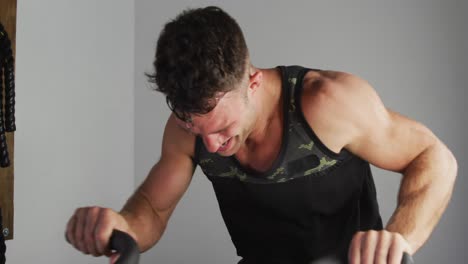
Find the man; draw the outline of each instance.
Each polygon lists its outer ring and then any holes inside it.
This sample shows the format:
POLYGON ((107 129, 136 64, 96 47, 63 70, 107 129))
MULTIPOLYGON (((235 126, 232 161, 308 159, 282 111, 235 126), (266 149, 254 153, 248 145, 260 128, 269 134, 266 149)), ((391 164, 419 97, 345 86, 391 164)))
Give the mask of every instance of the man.
MULTIPOLYGON (((110 256, 108 241, 113 229, 123 230, 135 238, 142 252, 152 247, 161 237, 172 213, 189 184, 195 168, 198 164, 212 183, 227 227, 242 263, 308 263, 324 257, 351 263, 400 263, 403 252, 414 254, 427 240, 449 201, 457 171, 457 161, 444 144, 425 126, 386 108, 368 82, 349 73, 292 66, 260 69, 252 65, 242 32, 235 20, 218 7, 186 10, 165 26, 156 45, 155 74, 148 77, 165 96, 173 113, 168 119, 164 133, 161 158, 119 213, 106 208, 86 207, 77 209, 67 225, 66 236, 70 243, 85 254, 110 256), (373 180, 369 164, 403 174, 398 199, 398 206, 385 228, 380 218, 373 180)), ((111 262, 117 257, 112 255, 111 262)))

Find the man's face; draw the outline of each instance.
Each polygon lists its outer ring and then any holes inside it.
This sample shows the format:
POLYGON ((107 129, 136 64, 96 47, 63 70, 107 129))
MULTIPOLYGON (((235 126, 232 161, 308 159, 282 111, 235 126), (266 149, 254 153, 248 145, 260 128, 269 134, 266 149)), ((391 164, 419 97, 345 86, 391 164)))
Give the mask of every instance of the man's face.
POLYGON ((253 122, 253 110, 245 93, 248 92, 244 89, 240 89, 227 93, 219 99, 218 103, 212 111, 203 115, 192 115, 192 122, 188 124, 178 119, 179 125, 192 133, 197 135, 202 138, 206 148, 210 152, 215 152, 223 156, 230 156, 235 154, 239 149, 247 137, 252 128, 253 122))

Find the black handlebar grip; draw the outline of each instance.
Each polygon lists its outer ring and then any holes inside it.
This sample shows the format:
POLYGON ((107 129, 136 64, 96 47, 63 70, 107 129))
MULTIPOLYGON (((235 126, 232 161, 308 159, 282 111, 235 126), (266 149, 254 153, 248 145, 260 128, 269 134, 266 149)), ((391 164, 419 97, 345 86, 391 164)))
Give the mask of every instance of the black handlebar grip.
POLYGON ((404 252, 402 260, 402 264, 414 264, 414 259, 413 261, 412 255, 411 257, 408 253, 404 252))
POLYGON ((135 240, 128 234, 119 230, 113 230, 110 240, 110 248, 117 251, 120 255, 116 263, 117 264, 139 264, 139 249, 137 244, 135 240))

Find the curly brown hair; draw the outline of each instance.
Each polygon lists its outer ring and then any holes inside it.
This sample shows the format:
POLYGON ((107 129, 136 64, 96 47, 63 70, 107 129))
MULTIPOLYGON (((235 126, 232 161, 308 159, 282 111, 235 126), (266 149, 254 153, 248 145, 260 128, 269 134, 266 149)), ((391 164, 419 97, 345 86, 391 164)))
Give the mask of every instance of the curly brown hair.
POLYGON ((167 104, 177 117, 185 121, 190 121, 190 114, 204 114, 210 112, 217 104, 215 97, 235 89, 242 81, 248 61, 248 49, 241 28, 234 19, 219 7, 210 6, 203 8, 189 9, 185 10, 174 19, 166 24, 160 34, 157 44, 154 64, 155 74, 146 74, 149 82, 157 84, 155 90, 159 91, 166 95, 167 104))

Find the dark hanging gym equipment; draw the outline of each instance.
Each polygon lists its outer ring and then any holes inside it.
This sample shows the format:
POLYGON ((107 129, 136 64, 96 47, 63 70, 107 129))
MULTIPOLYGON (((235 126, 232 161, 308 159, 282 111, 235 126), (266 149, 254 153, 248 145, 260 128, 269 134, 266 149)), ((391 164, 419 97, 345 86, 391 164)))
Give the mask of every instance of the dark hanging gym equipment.
POLYGON ((14 60, 9 37, 2 24, 0 22, 0 167, 4 168, 10 166, 10 162, 5 132, 11 132, 16 131, 15 118, 15 92, 14 69, 14 60), (3 80, 5 85, 5 92, 3 95, 3 80))

